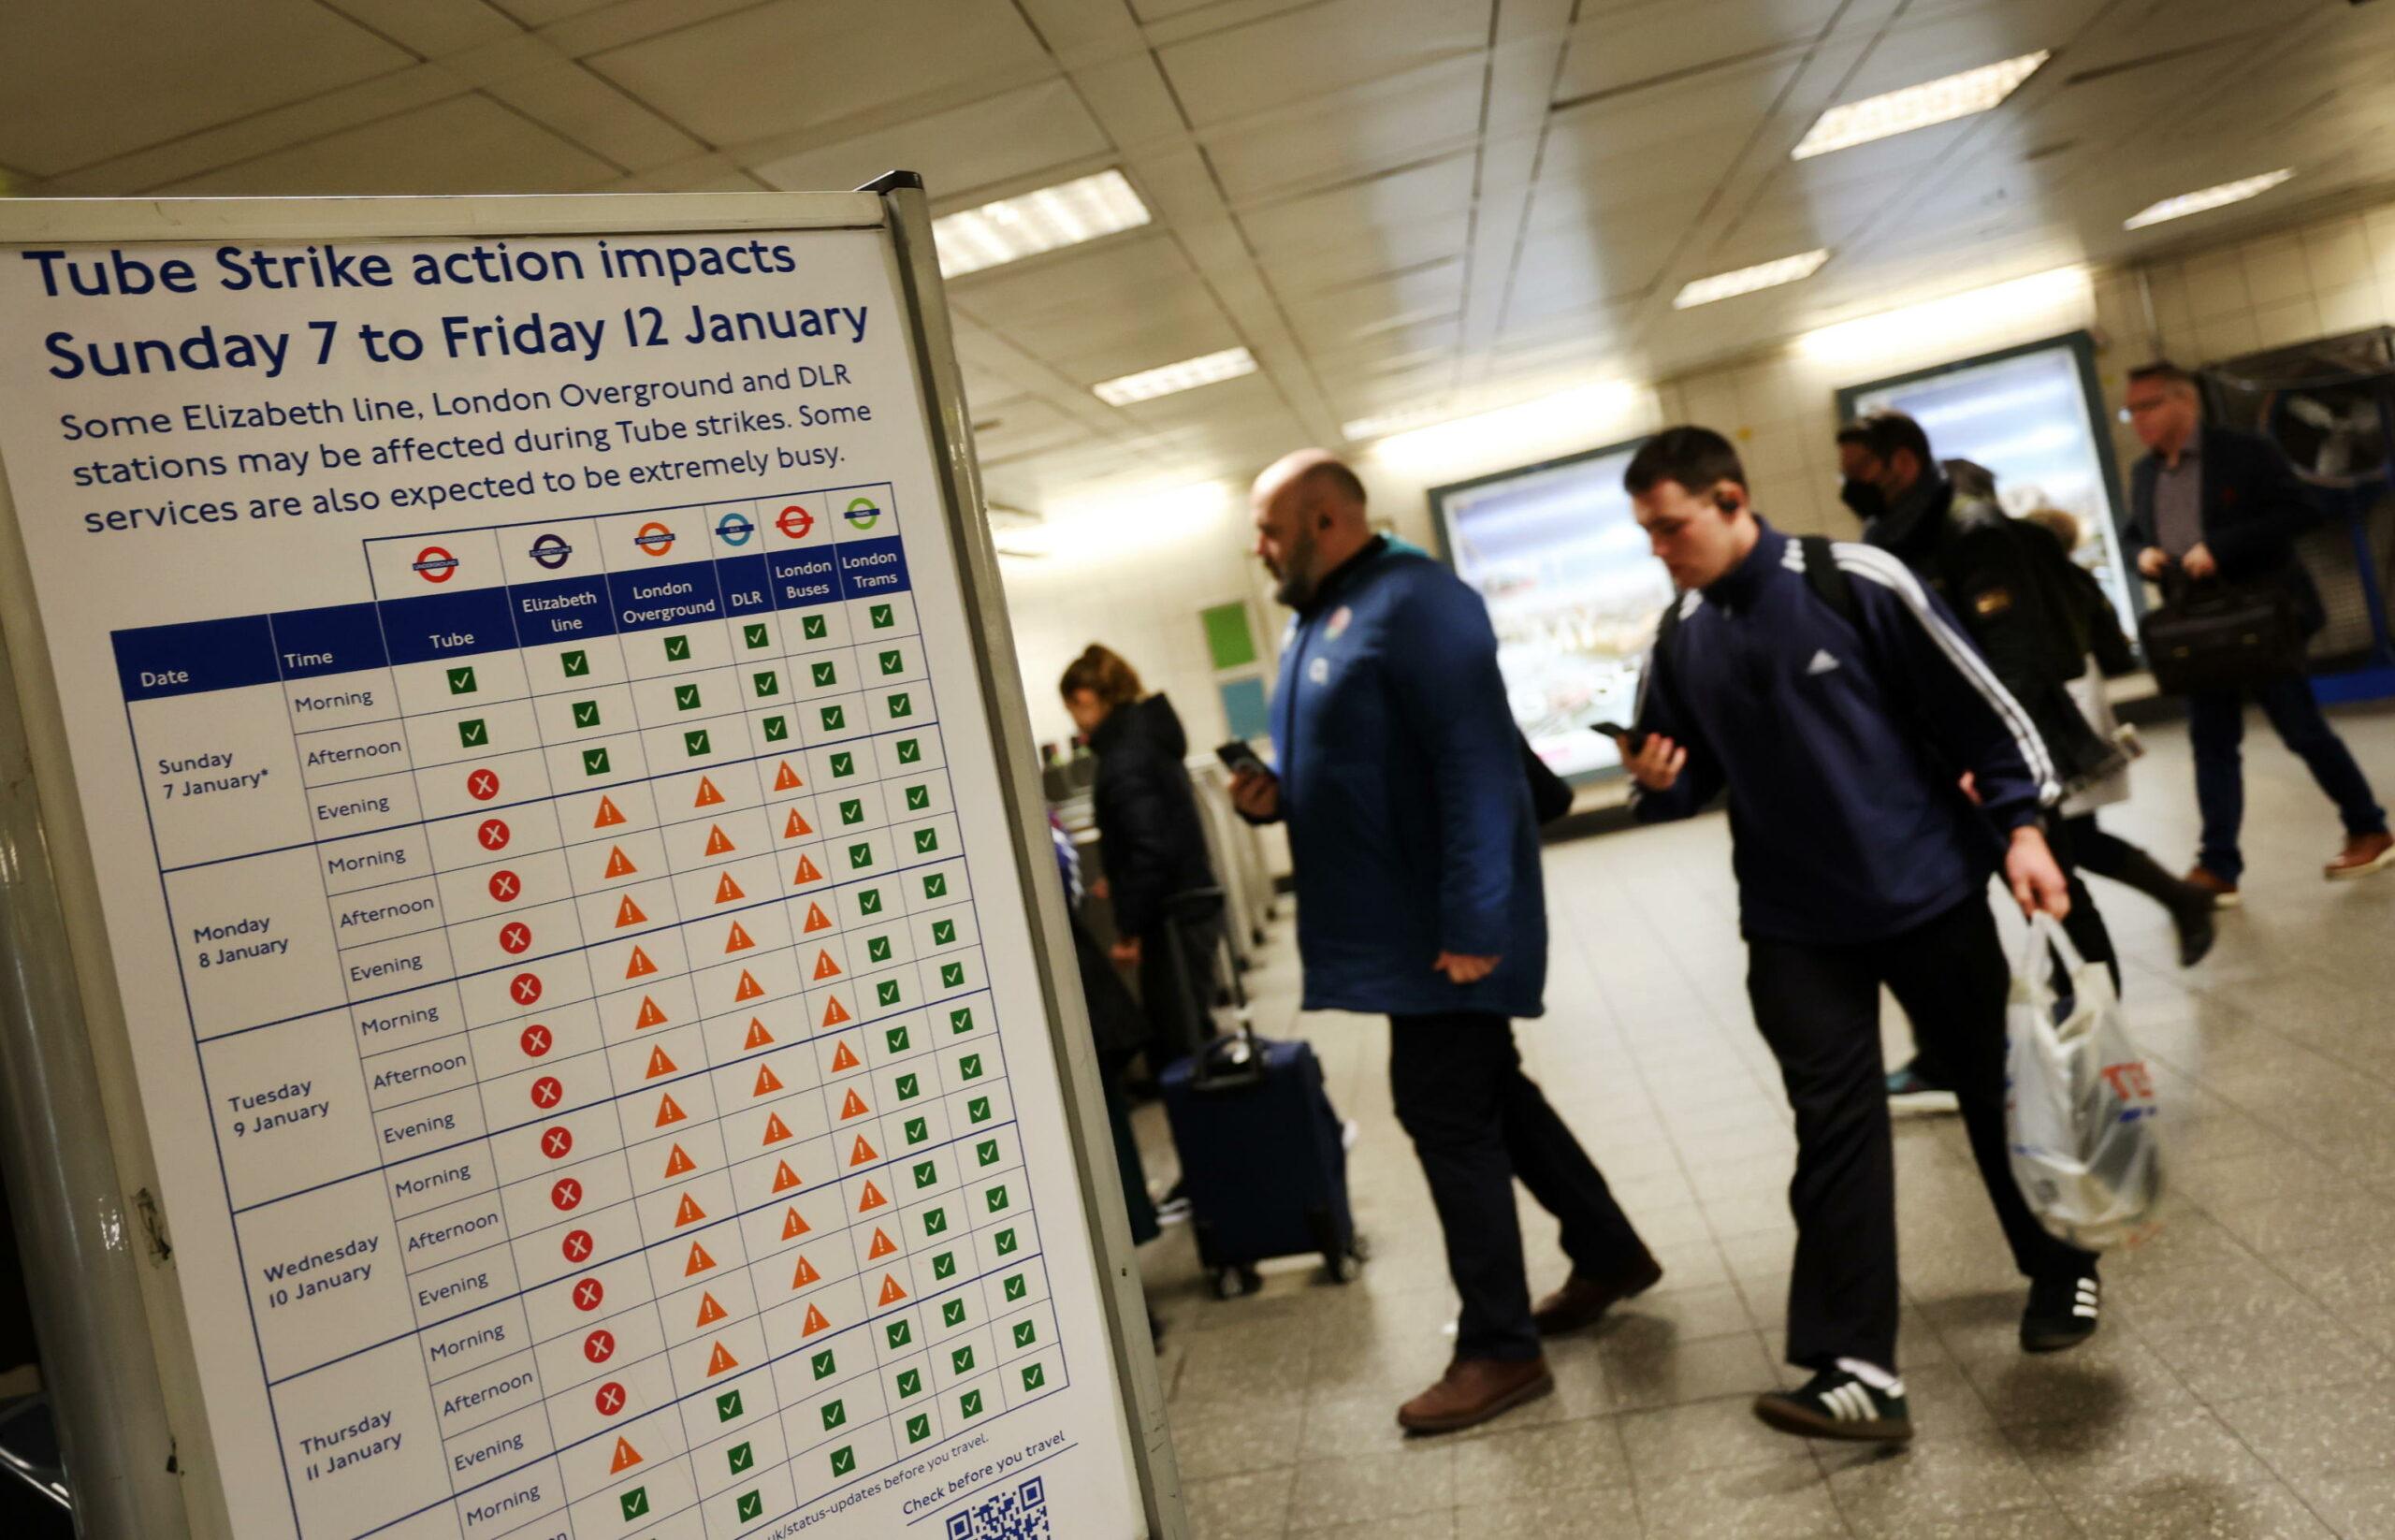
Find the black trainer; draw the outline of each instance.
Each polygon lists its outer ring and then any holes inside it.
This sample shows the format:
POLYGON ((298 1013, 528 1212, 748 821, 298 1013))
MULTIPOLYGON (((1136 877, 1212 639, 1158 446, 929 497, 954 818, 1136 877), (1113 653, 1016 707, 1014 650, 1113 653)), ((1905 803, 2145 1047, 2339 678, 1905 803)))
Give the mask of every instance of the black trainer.
POLYGON ((1752 1406, 1756 1416, 1770 1428, 1801 1436, 1865 1442, 1899 1443, 1910 1440, 1913 1431, 1900 1379, 1891 1390, 1881 1391, 1847 1371, 1833 1369, 1820 1372, 1799 1390, 1772 1392, 1758 1396, 1752 1406))
POLYGON ((2092 1267, 2083 1273, 2059 1274, 2032 1282, 2029 1300, 2021 1320, 2020 1338, 2023 1350, 2033 1353, 2054 1352, 2074 1346, 2093 1336, 2099 1325, 2100 1282, 2092 1267))

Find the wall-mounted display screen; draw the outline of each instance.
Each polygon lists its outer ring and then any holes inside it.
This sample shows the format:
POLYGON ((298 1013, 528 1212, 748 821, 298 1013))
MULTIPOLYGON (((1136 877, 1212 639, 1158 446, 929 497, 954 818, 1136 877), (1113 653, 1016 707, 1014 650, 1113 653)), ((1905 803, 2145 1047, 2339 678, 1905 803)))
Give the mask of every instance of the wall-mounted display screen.
POLYGON ((1839 390, 1838 404, 1842 420, 1882 409, 1902 412, 1921 422, 1937 458, 1970 459, 1995 472, 2000 506, 2016 517, 2041 506, 2058 507, 2076 517, 2083 536, 2073 558, 2097 576, 2132 638, 2141 603, 2141 588, 2122 559, 2115 511, 2115 477, 2088 334, 2080 333, 1839 390))
POLYGON ((1672 588, 1664 568, 1653 557, 1620 483, 1635 443, 1612 446, 1435 488, 1430 494, 1446 559, 1486 601, 1500 643, 1500 660, 1515 719, 1550 767, 1567 777, 1590 775, 1618 764, 1611 740, 1589 730, 1594 722, 1631 720, 1641 663, 1672 588))

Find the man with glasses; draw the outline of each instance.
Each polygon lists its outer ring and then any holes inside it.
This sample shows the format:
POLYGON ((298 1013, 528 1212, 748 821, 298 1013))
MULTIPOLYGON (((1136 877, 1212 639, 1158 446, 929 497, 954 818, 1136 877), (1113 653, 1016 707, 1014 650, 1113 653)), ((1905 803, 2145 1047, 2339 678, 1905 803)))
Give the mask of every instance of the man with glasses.
MULTIPOLYGON (((2307 636, 2326 623, 2321 600, 2292 543, 2318 516, 2277 447, 2257 436, 2202 424, 2194 377, 2165 360, 2135 369, 2128 377, 2126 416, 2149 452, 2131 473, 2131 516, 2124 537, 2144 576, 2158 583, 2174 572, 2191 581, 2280 588, 2291 599, 2307 636)), ((2245 697, 2250 692, 2287 748, 2302 759, 2316 783, 2337 806, 2346 831, 2343 846, 2323 870, 2331 880, 2357 879, 2395 865, 2395 844, 2384 811, 2347 747, 2324 719, 2306 676, 2291 669, 2245 690, 2202 690, 2188 696, 2187 711, 2202 826, 2199 862, 2185 880, 2210 892, 2223 908, 2239 904, 2243 860, 2238 842, 2243 808, 2241 754, 2245 697)))

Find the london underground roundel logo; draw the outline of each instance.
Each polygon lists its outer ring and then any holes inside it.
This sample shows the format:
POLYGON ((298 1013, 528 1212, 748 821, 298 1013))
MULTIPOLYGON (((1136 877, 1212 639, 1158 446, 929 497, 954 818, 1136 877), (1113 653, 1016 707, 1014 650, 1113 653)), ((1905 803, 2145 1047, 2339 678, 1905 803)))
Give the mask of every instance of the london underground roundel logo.
POLYGON ((452 577, 459 565, 457 559, 449 550, 438 545, 428 545, 420 551, 413 564, 413 569, 428 582, 435 584, 444 583, 452 577))
POLYGON ((675 542, 675 535, 669 528, 655 520, 643 525, 634 536, 634 544, 646 555, 653 558, 662 557, 670 551, 675 542))
POLYGON ((862 532, 872 530, 880 516, 880 511, 871 499, 861 496, 851 500, 845 511, 845 516, 852 528, 862 532))
POLYGON ((544 533, 533 541, 528 553, 534 561, 544 569, 553 571, 562 566, 571 557, 573 548, 570 544, 554 531, 544 533))

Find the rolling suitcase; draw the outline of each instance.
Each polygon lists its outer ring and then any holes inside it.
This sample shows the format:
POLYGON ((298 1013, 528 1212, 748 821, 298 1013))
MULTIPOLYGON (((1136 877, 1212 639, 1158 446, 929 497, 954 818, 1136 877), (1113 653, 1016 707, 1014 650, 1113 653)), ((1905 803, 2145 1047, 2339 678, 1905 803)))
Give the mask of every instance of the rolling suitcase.
POLYGON ((1286 1256, 1320 1255, 1332 1279, 1344 1284, 1357 1275, 1363 1253, 1349 1201, 1342 1126, 1327 1096, 1320 1065, 1309 1044, 1268 1040, 1254 1036, 1235 970, 1218 966, 1223 949, 1218 931, 1212 955, 1200 965, 1218 987, 1227 976, 1237 1028, 1165 1068, 1160 1077, 1162 1096, 1181 1163, 1197 1247, 1221 1298, 1234 1298, 1260 1286, 1256 1264, 1286 1256))

